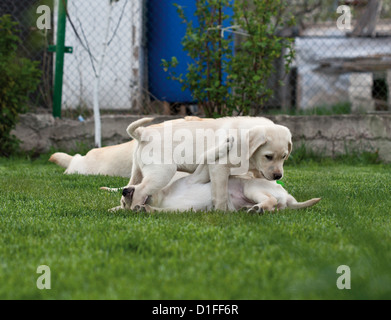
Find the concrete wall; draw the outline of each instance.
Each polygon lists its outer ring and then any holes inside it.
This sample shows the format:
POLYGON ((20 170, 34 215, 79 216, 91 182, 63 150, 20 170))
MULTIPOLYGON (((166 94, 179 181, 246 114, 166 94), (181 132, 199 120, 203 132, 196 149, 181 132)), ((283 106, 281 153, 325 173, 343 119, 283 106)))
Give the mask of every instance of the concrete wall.
MULTIPOLYGON (((378 151, 381 159, 386 162, 391 162, 391 114, 369 114, 363 115, 308 116, 294 116, 282 115, 268 117, 276 123, 287 126, 291 130, 295 146, 303 142, 310 148, 323 152, 327 155, 334 155, 346 152, 346 149, 360 151, 378 151)), ((94 139, 94 124, 92 118, 83 122, 67 119, 54 119, 50 114, 26 114, 21 116, 20 121, 13 133, 22 141, 21 148, 26 151, 47 152, 52 148, 59 150, 71 152, 83 146, 93 147, 94 139)), ((108 115, 102 117, 102 133, 103 145, 111 145, 129 141, 126 129, 130 122, 137 120, 140 116, 130 115, 126 116, 120 115, 108 115)), ((176 118, 172 116, 156 116, 155 123, 176 118)))

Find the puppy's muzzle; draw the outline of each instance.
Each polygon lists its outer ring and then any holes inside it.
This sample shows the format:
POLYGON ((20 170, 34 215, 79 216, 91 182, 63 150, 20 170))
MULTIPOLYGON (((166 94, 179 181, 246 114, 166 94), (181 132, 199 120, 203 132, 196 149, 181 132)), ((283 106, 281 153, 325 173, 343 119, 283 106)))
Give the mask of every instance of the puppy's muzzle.
POLYGON ((273 178, 274 180, 278 180, 282 178, 282 174, 278 173, 279 174, 274 173, 276 174, 273 174, 273 178))

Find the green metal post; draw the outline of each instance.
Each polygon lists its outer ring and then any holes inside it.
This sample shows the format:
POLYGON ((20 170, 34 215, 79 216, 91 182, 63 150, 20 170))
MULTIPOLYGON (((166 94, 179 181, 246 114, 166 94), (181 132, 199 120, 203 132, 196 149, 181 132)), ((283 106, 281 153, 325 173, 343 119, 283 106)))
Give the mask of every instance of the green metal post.
POLYGON ((65 48, 65 42, 66 20, 66 12, 67 0, 59 0, 58 10, 57 33, 57 41, 55 50, 56 54, 55 73, 54 85, 53 106, 53 117, 61 117, 62 90, 63 80, 63 71, 65 48))

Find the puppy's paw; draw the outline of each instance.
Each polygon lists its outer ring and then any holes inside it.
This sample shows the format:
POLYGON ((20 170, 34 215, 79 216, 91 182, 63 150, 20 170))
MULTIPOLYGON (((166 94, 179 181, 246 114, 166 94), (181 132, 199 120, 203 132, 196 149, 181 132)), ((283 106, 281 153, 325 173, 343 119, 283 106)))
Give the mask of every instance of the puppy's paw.
POLYGON ((258 205, 255 205, 249 209, 248 210, 247 212, 250 213, 254 213, 263 214, 264 212, 264 208, 263 210, 262 206, 258 205))
POLYGON ((118 211, 124 209, 120 206, 118 206, 113 208, 112 208, 108 210, 108 212, 113 213, 117 212, 118 211))
POLYGON ((145 212, 147 211, 145 206, 137 205, 133 208, 133 211, 138 212, 145 212))
POLYGON ((220 145, 218 154, 218 158, 220 159, 226 157, 228 153, 233 148, 234 140, 235 142, 234 137, 230 136, 229 136, 226 141, 222 144, 220 145))
POLYGON ((227 139, 227 147, 228 151, 232 150, 233 146, 235 140, 233 136, 229 136, 227 139))

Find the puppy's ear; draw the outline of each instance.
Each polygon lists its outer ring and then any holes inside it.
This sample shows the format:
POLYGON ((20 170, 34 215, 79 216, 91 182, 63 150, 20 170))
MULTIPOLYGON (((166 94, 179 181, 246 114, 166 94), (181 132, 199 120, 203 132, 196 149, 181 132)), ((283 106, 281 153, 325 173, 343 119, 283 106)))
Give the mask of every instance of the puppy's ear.
POLYGON ((286 129, 287 130, 288 146, 288 154, 287 158, 288 158, 292 151, 293 144, 292 143, 292 136, 290 131, 287 127, 286 129))
POLYGON ((249 152, 248 157, 250 158, 260 146, 264 145, 267 141, 265 129, 266 128, 262 126, 258 126, 253 128, 248 131, 248 146, 249 152))
POLYGON ((288 154, 286 158, 288 158, 292 151, 292 141, 291 139, 288 143, 288 154))

